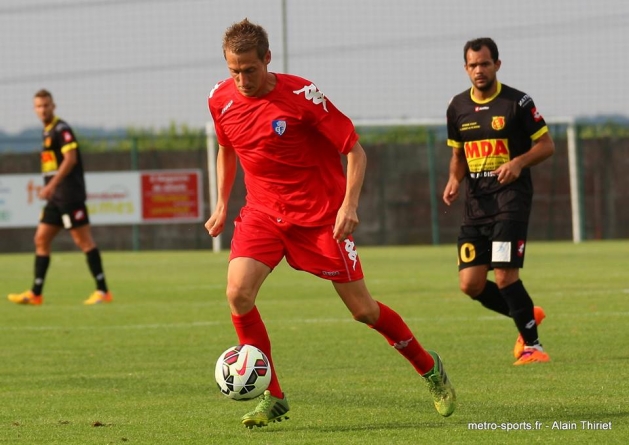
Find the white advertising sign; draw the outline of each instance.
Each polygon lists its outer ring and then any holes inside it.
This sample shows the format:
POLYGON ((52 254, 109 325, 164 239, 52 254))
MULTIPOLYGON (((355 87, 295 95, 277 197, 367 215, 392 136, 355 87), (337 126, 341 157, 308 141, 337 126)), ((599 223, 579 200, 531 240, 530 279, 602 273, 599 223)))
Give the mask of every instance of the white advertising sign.
MULTIPOLYGON (((85 174, 87 193, 87 204, 91 225, 109 225, 175 222, 192 222, 201 221, 202 215, 201 170, 160 170, 155 171, 100 172, 85 174)), ((1 174, 0 179, 0 228, 36 227, 45 201, 39 199, 37 193, 44 183, 40 174, 1 174)))

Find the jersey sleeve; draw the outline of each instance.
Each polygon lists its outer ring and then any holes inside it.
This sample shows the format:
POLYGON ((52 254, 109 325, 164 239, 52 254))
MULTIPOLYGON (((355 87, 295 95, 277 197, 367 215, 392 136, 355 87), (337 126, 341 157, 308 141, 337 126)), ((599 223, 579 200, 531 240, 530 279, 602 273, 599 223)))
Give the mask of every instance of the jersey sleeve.
POLYGON ((452 100, 447 109, 446 115, 447 123, 447 145, 454 148, 463 148, 463 143, 460 134, 457 127, 456 120, 456 111, 452 100))
POLYGON ((352 121, 344 114, 312 83, 292 92, 304 99, 297 101, 303 109, 305 118, 327 139, 336 147, 339 152, 346 154, 350 151, 359 139, 352 121))
POLYGON ((59 138, 60 143, 59 145, 61 153, 65 154, 70 151, 78 148, 78 144, 74 135, 70 127, 64 122, 59 122, 55 128, 55 131, 59 138))
POLYGON ((225 81, 221 81, 216 84, 211 90, 207 100, 208 108, 214 124, 214 129, 216 136, 218 144, 222 146, 232 146, 225 134, 221 126, 218 118, 220 115, 220 93, 216 94, 220 87, 224 85, 225 81))
POLYGON ((519 114, 527 133, 533 141, 537 140, 541 136, 549 131, 546 123, 540 112, 538 111, 532 98, 525 94, 518 102, 518 110, 519 114))

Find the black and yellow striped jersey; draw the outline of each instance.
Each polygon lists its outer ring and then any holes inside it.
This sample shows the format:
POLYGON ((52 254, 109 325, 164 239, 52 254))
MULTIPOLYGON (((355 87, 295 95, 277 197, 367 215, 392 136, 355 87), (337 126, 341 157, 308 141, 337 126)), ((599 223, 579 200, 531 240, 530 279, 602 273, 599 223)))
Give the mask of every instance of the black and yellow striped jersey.
POLYGON ((72 130, 66 122, 56 117, 45 127, 42 134, 43 140, 41 156, 41 170, 44 177, 45 184, 48 184, 52 178, 57 172, 61 163, 64 158, 64 154, 71 150, 76 150, 77 156, 77 162, 69 174, 61 181, 56 189, 54 194, 50 201, 56 204, 61 205, 72 203, 80 203, 86 201, 86 192, 84 176, 84 171, 78 143, 72 130))

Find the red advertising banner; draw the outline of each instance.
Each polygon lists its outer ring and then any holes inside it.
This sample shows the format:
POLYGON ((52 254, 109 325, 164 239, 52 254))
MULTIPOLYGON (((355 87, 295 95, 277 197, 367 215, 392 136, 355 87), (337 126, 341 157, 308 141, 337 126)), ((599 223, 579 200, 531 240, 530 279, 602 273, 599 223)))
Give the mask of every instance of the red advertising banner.
POLYGON ((147 221, 165 220, 169 221, 186 220, 201 220, 200 197, 200 186, 201 182, 200 171, 165 171, 141 172, 142 220, 147 221))

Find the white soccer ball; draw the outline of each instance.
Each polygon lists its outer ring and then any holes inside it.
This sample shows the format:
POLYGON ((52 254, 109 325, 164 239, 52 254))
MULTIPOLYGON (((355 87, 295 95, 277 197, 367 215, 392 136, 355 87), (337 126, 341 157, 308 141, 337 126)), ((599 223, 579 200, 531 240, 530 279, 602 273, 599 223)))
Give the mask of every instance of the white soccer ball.
POLYGON ((230 398, 236 400, 252 399, 262 394, 267 388, 271 379, 271 369, 269 361, 266 355, 259 349, 250 345, 238 345, 229 348, 221 354, 216 363, 215 372, 215 378, 221 393, 230 398))

